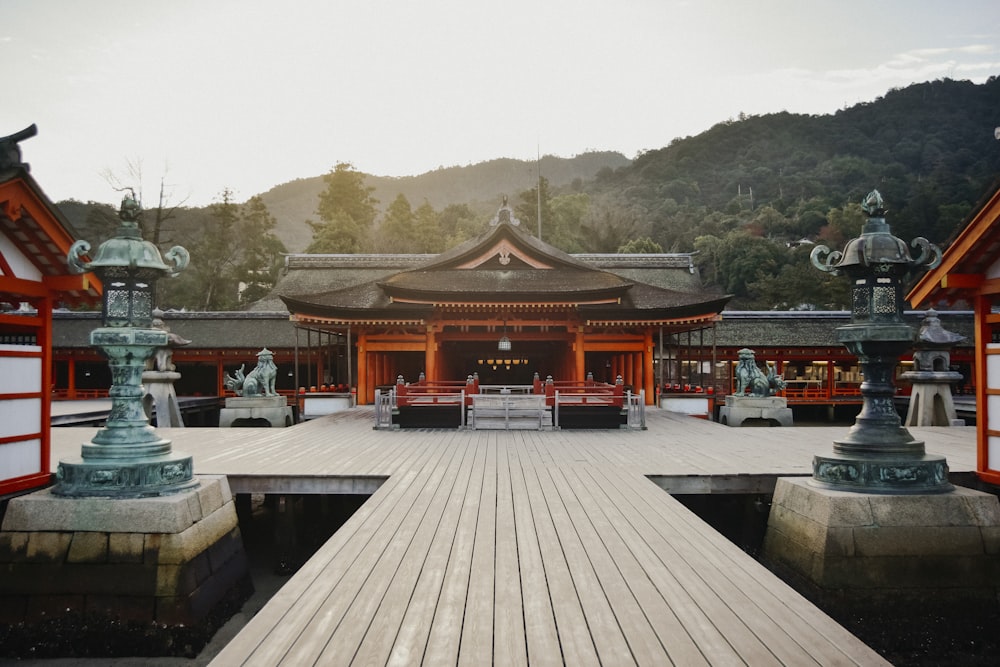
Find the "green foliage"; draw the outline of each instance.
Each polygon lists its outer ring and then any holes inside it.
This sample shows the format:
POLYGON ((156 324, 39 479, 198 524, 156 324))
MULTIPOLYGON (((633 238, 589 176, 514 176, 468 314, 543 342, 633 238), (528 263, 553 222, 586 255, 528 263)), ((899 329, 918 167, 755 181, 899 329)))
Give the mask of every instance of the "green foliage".
MULTIPOLYGON (((503 158, 467 167, 444 167, 419 177, 387 178, 363 175, 344 162, 324 176, 282 185, 265 194, 264 201, 280 220, 280 238, 296 239, 290 247, 316 252, 347 253, 373 251, 439 252, 483 233, 503 191, 515 193, 516 212, 527 232, 537 233, 538 171, 546 176, 541 180, 543 240, 568 252, 612 252, 644 237, 669 252, 699 251, 703 280, 738 295, 733 303, 742 306, 796 308, 808 303, 819 307, 846 303, 828 278, 787 247, 807 238, 837 249, 859 233, 864 217, 858 204, 872 188, 878 188, 887 202, 892 233, 906 241, 920 235, 944 247, 1000 172, 1000 152, 992 135, 1000 102, 1000 79, 993 77, 982 85, 946 79, 889 91, 883 98, 820 117, 781 113, 728 120, 697 136, 677 139, 664 148, 644 152, 631 163, 617 153, 592 153, 566 159, 543 156, 541 165, 503 158), (319 221, 303 227, 303 206, 319 215, 319 221), (378 215, 384 216, 377 241, 371 230, 378 215), (392 204, 379 212, 376 192, 392 204), (403 197, 396 211, 390 193, 403 197), (413 212, 408 202, 425 202, 413 212), (788 284, 800 292, 799 298, 785 288, 788 284)), ((116 224, 115 210, 91 203, 63 202, 64 210, 82 237, 98 244, 116 224)), ((216 219, 208 209, 179 209, 170 221, 172 239, 162 239, 161 248, 201 235, 216 219)))
POLYGON ((443 236, 438 214, 426 200, 414 213, 414 247, 425 253, 439 253, 446 248, 444 235, 443 236))
POLYGON ((515 206, 515 216, 520 220, 522 227, 534 234, 538 234, 538 217, 541 212, 543 229, 546 224, 553 219, 551 204, 551 196, 548 179, 540 177, 535 187, 520 193, 518 202, 515 206))
POLYGON ((466 204, 450 204, 441 211, 438 217, 438 221, 445 247, 452 247, 473 238, 484 229, 481 221, 477 217, 474 211, 466 204))
POLYGON ((581 227, 590 212, 591 202, 590 196, 585 193, 571 193, 555 196, 549 201, 550 217, 547 222, 543 220, 543 236, 546 242, 567 252, 582 252, 586 245, 585 240, 580 238, 581 227))
POLYGON ((804 245, 788 251, 784 258, 784 263, 776 273, 760 273, 756 279, 747 285, 748 298, 744 303, 744 307, 757 310, 814 310, 849 310, 851 306, 851 283, 842 277, 819 271, 812 266, 809 256, 814 245, 804 245))
POLYGON ((639 226, 633 210, 617 208, 603 204, 599 204, 590 208, 580 227, 580 237, 585 244, 584 250, 588 252, 611 253, 637 235, 639 226))
POLYGON ((321 222, 306 221, 313 231, 313 240, 305 252, 318 253, 360 252, 368 241, 368 236, 376 218, 378 201, 373 197, 374 188, 365 184, 365 175, 356 171, 350 163, 339 163, 323 178, 327 188, 319 194, 316 212, 321 222))
POLYGON ((378 252, 413 252, 415 237, 415 216, 408 200, 404 195, 399 194, 389 207, 382 221, 378 235, 379 241, 376 247, 378 252))
POLYGON ((240 205, 233 202, 231 190, 226 189, 221 194, 221 201, 209 206, 209 220, 203 231, 188 247, 192 262, 177 278, 159 283, 164 290, 160 300, 160 307, 210 311, 221 310, 232 310, 244 307, 268 294, 276 282, 282 263, 283 244, 273 234, 275 222, 260 197, 251 198, 246 204, 240 205))
POLYGON ((282 254, 286 251, 284 245, 273 233, 276 226, 276 220, 269 212, 262 199, 257 195, 242 206, 238 228, 240 251, 238 260, 235 266, 235 273, 241 286, 239 297, 240 305, 244 307, 266 296, 275 285, 284 262, 282 254))
POLYGON ((832 208, 827 215, 827 224, 819 230, 818 239, 823 243, 834 249, 838 249, 851 239, 859 236, 867 217, 860 203, 852 202, 840 208, 832 208))
POLYGON ((627 254, 656 253, 663 253, 663 248, 649 237, 641 237, 643 238, 634 239, 619 247, 616 252, 627 254))
POLYGON ((785 248, 761 237, 749 234, 744 230, 734 230, 721 237, 713 236, 700 236, 695 241, 695 248, 699 253, 698 262, 703 274, 726 291, 738 297, 747 297, 749 293, 749 285, 764 276, 776 274, 785 262, 785 248))

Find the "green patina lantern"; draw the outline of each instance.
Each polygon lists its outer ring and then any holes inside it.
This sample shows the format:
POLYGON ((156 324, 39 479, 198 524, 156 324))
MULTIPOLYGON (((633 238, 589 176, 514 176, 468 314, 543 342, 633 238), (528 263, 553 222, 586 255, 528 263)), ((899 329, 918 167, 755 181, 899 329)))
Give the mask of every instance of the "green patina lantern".
POLYGON ((952 490, 944 457, 925 454, 924 442, 915 440, 902 424, 894 402, 895 391, 894 375, 899 356, 913 345, 914 331, 903 319, 903 280, 911 271, 934 268, 941 262, 941 250, 920 236, 910 244, 921 252, 913 259, 905 242, 892 235, 885 219, 886 208, 878 191, 872 191, 862 205, 869 216, 860 236, 848 242, 843 251, 832 251, 826 246, 817 246, 811 253, 812 264, 821 270, 847 276, 853 283, 851 324, 837 328, 838 338, 858 359, 865 379, 861 386, 863 406, 846 438, 835 441, 832 455, 816 455, 813 464, 813 484, 829 488, 873 493, 937 493, 952 490))
POLYGON ((142 373, 149 358, 168 343, 168 332, 152 327, 156 282, 160 277, 177 275, 187 264, 190 257, 184 248, 176 245, 164 255, 174 266, 165 265, 156 246, 142 239, 138 223, 142 208, 131 194, 123 199, 119 215, 122 222, 115 236, 102 243, 88 262, 90 243, 78 240, 70 249, 67 259, 70 270, 79 273, 93 271, 103 283, 102 326, 91 332, 90 342, 108 357, 113 384, 108 393, 113 403, 106 424, 82 450, 81 457, 60 461, 53 494, 67 496, 147 497, 183 491, 196 486, 191 457, 173 452, 170 441, 162 438, 150 425, 143 406, 142 373))

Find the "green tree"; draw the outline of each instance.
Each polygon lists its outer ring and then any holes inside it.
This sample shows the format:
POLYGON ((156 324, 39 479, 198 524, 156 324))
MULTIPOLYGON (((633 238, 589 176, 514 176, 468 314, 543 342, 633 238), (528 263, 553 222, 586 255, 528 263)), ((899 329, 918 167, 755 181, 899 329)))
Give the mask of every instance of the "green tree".
POLYGON ((704 276, 727 292, 737 297, 747 297, 749 293, 749 285, 764 276, 773 275, 779 271, 786 261, 784 247, 761 237, 748 234, 743 230, 734 230, 721 237, 709 236, 698 237, 695 241, 695 248, 699 251, 698 261, 704 276))
POLYGON ((275 284, 282 261, 283 244, 273 234, 275 221, 260 198, 254 197, 242 206, 234 202, 231 190, 226 189, 220 194, 221 200, 209 206, 209 217, 201 235, 190 244, 191 263, 176 279, 166 282, 165 304, 196 310, 232 310, 265 296, 275 284))
POLYGON ((209 223, 201 235, 189 248, 191 263, 178 279, 177 292, 172 295, 183 307, 201 311, 235 309, 239 302, 238 279, 236 275, 236 266, 240 258, 238 239, 239 206, 233 201, 232 192, 227 187, 221 194, 221 200, 209 206, 210 214, 209 223))
POLYGON ((663 249, 661 245, 648 237, 641 237, 643 238, 633 239, 616 249, 618 253, 630 254, 653 253, 662 253, 663 249))
POLYGON ((246 306, 266 296, 276 284, 283 262, 284 245, 273 233, 276 226, 276 220, 270 213, 260 196, 254 196, 241 207, 238 233, 240 248, 239 259, 235 267, 235 273, 240 285, 239 300, 241 306, 246 306))
POLYGON ((373 197, 374 188, 365 184, 365 175, 356 171, 351 163, 339 163, 323 178, 327 188, 320 193, 316 212, 320 222, 306 221, 313 230, 313 240, 305 252, 316 253, 346 253, 359 252, 366 244, 376 217, 378 200, 373 197))
POLYGON ((606 205, 591 206, 580 227, 580 236, 586 252, 613 252, 619 247, 635 236, 638 224, 633 211, 606 205))
POLYGON ((777 273, 768 274, 761 272, 756 279, 746 286, 749 298, 746 304, 748 308, 764 310, 834 310, 849 309, 851 304, 851 283, 842 277, 817 270, 811 263, 809 256, 813 246, 804 245, 788 251, 787 260, 777 273))
POLYGON ((377 250, 384 252, 393 252, 414 251, 415 235, 415 216, 410 203, 403 194, 399 194, 389 206, 381 223, 377 250))
POLYGON ((343 210, 337 210, 332 213, 330 219, 321 223, 306 221, 313 229, 313 240, 306 249, 306 253, 341 253, 350 254, 362 252, 368 237, 365 230, 343 210))
POLYGON ((547 225, 543 221, 543 226, 548 227, 542 231, 548 243, 567 252, 580 252, 584 249, 579 239, 579 232, 581 224, 589 212, 591 199, 586 193, 575 193, 555 196, 550 202, 551 216, 547 225))
POLYGON ((483 231, 483 226, 471 208, 466 204, 450 204, 443 209, 438 216, 438 222, 442 235, 445 240, 445 247, 451 247, 470 239, 483 231))
POLYGON ((548 180, 544 177, 540 177, 537 186, 519 194, 519 201, 515 206, 515 216, 520 220, 522 227, 534 234, 538 234, 538 215, 540 210, 542 218, 542 226, 541 233, 544 238, 548 239, 547 225, 553 220, 553 216, 550 202, 551 198, 548 180))
POLYGON ((428 253, 437 253, 445 250, 445 239, 440 224, 438 214, 426 199, 423 204, 414 213, 414 227, 415 245, 418 251, 428 253))
POLYGON ((835 250, 839 250, 847 240, 859 236, 867 217, 860 204, 853 202, 844 205, 840 208, 831 208, 827 215, 827 224, 821 228, 818 237, 822 242, 835 250))

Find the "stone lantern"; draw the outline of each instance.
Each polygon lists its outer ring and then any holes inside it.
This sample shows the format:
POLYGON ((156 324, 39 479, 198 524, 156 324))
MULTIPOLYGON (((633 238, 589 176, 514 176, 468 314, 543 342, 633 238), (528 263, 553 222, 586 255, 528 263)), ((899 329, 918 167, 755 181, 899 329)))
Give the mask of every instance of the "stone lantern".
POLYGON ((812 263, 821 270, 847 276, 854 284, 851 324, 837 328, 838 338, 859 360, 864 377, 861 387, 863 406, 846 438, 834 442, 833 455, 818 455, 814 458, 812 484, 822 487, 871 493, 934 493, 951 491, 952 487, 947 478, 948 468, 944 457, 925 454, 924 442, 915 440, 902 425, 894 403, 895 390, 894 375, 898 359, 913 343, 913 329, 902 319, 903 279, 913 270, 933 268, 941 262, 941 250, 921 237, 910 244, 921 251, 914 259, 904 242, 891 234, 880 193, 872 191, 862 206, 869 216, 860 236, 848 242, 843 251, 831 251, 827 246, 817 246, 811 253, 812 263))
POLYGON ((88 262, 90 243, 78 240, 70 249, 67 259, 70 269, 77 273, 93 271, 103 283, 102 326, 91 332, 90 342, 108 357, 113 384, 109 392, 112 404, 106 425, 87 443, 83 444, 81 457, 60 461, 57 472, 58 482, 52 493, 62 496, 101 496, 127 498, 156 496, 185 490, 196 487, 191 457, 172 452, 171 442, 161 437, 150 425, 143 406, 142 374, 148 358, 168 343, 168 332, 153 327, 153 312, 157 279, 175 275, 187 265, 190 257, 184 248, 176 245, 164 255, 174 266, 167 266, 156 247, 142 238, 138 223, 141 207, 131 194, 123 199, 119 215, 121 224, 115 236, 102 243, 88 262))

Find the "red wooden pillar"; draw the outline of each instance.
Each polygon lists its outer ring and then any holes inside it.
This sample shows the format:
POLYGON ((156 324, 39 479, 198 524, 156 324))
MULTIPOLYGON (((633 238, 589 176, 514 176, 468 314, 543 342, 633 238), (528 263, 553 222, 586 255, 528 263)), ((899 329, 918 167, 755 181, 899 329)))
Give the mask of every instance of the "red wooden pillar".
POLYGON ((371 383, 367 345, 367 334, 363 332, 358 333, 357 348, 357 353, 358 367, 357 372, 358 384, 356 396, 357 403, 361 405, 366 405, 370 403, 369 396, 371 383))
POLYGON ((76 391, 76 363, 75 358, 71 356, 67 361, 68 374, 67 381, 67 398, 72 399, 76 399, 77 396, 76 391))
POLYGON ((645 391, 645 403, 652 406, 655 402, 654 357, 654 350, 652 334, 652 330, 646 330, 644 337, 642 357, 643 369, 643 388, 645 391))
POLYGON ((436 333, 432 327, 427 327, 426 335, 425 356, 425 377, 429 380, 439 380, 437 351, 438 343, 436 333))

